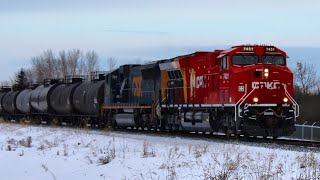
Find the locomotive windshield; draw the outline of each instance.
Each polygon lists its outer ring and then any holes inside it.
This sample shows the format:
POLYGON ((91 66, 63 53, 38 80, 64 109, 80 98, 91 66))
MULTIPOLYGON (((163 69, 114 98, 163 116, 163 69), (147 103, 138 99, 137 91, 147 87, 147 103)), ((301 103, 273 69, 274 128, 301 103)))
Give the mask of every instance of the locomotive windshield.
POLYGON ((283 65, 285 65, 285 61, 283 56, 277 55, 265 55, 263 56, 262 57, 262 63, 265 64, 283 65))
POLYGON ((258 62, 258 56, 256 55, 235 55, 233 56, 232 57, 232 63, 235 65, 246 65, 257 64, 258 62))

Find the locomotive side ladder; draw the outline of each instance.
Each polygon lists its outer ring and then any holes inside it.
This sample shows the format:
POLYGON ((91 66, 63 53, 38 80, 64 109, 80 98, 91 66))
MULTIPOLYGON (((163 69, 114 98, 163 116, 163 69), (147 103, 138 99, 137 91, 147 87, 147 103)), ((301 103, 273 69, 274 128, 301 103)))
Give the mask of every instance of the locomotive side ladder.
POLYGON ((235 116, 236 132, 240 131, 238 130, 238 126, 237 121, 238 123, 238 117, 243 118, 242 114, 241 116, 241 110, 242 112, 241 106, 246 99, 253 93, 256 88, 254 88, 248 93, 247 94, 248 87, 247 89, 247 84, 245 84, 244 94, 235 105, 235 111, 234 109, 235 116))

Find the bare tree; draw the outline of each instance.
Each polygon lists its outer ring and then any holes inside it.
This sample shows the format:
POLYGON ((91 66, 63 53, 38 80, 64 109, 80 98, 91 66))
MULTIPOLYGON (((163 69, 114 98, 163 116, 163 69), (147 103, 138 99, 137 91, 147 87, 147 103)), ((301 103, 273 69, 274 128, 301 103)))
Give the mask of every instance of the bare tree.
POLYGON ((72 49, 74 50, 69 50, 67 53, 67 58, 69 73, 69 75, 73 75, 77 74, 78 62, 82 55, 82 52, 78 49, 72 49))
POLYGON ((42 55, 41 54, 42 60, 45 64, 44 65, 45 74, 46 78, 56 78, 56 76, 57 72, 56 72, 58 68, 56 67, 57 65, 55 57, 52 51, 53 50, 48 50, 44 51, 42 55))
POLYGON ((97 70, 99 69, 98 64, 99 58, 98 54, 94 51, 90 51, 88 52, 87 52, 85 56, 86 60, 87 69, 88 75, 91 72, 95 71, 93 70, 97 70))
POLYGON ((28 83, 32 83, 36 82, 36 79, 34 73, 35 72, 33 68, 28 68, 30 69, 25 69, 25 75, 28 83))
POLYGON ((87 68, 86 59, 85 61, 84 57, 81 57, 78 62, 77 74, 80 75, 87 75, 87 68))
POLYGON ((33 57, 31 59, 32 68, 34 71, 35 76, 37 81, 41 81, 47 78, 58 78, 61 76, 61 72, 59 66, 59 62, 52 51, 53 50, 45 50, 41 55, 33 57))
POLYGON ((304 63, 300 62, 297 62, 297 66, 294 72, 295 77, 295 81, 298 86, 300 86, 301 89, 304 95, 310 94, 312 90, 314 90, 319 82, 318 78, 317 77, 317 72, 315 68, 316 66, 313 64, 304 63))
POLYGON ((64 77, 68 75, 69 75, 68 68, 67 58, 67 54, 65 50, 63 50, 58 53, 59 54, 58 57, 58 62, 60 66, 60 69, 59 67, 61 74, 61 76, 64 77))
POLYGON ((114 69, 115 69, 116 65, 116 61, 114 57, 110 57, 107 59, 107 64, 109 72, 110 71, 114 69))
POLYGON ((5 81, 1 81, 0 84, 1 87, 6 86, 10 86, 11 85, 10 81, 6 80, 5 81))
POLYGON ((40 56, 36 56, 31 58, 31 63, 33 68, 36 81, 43 81, 41 80, 45 79, 46 74, 45 73, 45 68, 43 62, 42 64, 42 60, 40 56))
MULTIPOLYGON (((31 64, 32 66, 30 74, 30 80, 32 75, 35 77, 36 81, 40 82, 45 79, 52 78, 63 78, 69 75, 89 75, 91 71, 98 70, 99 61, 99 57, 96 52, 92 51, 87 52, 85 55, 78 49, 74 49, 66 51, 64 50, 58 52, 58 55, 55 55, 51 50, 47 50, 38 56, 32 57, 31 60, 31 64)), ((112 63, 115 64, 115 60, 113 59, 112 63)), ((112 65, 113 67, 116 65, 112 65)))

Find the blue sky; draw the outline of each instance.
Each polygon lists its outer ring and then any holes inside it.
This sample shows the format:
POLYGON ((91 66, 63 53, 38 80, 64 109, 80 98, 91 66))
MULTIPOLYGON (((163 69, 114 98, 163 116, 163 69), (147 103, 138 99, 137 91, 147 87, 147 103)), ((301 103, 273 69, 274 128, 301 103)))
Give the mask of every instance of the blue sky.
POLYGON ((180 51, 174 50, 180 47, 190 47, 182 52, 196 50, 201 47, 224 47, 229 45, 246 44, 270 44, 282 47, 320 47, 320 24, 317 19, 320 15, 320 1, 316 0, 303 1, 293 0, 272 0, 264 1, 248 0, 238 1, 230 0, 218 1, 214 0, 182 1, 164 0, 160 1, 142 0, 131 1, 127 0, 45 0, 30 0, 26 1, 16 0, 0 2, 0 81, 5 80, 12 76, 12 71, 16 71, 23 67, 27 67, 30 63, 30 57, 37 55, 46 49, 58 50, 77 48, 84 50, 96 50, 102 58, 113 56, 120 60, 119 64, 131 58, 164 58, 174 55, 179 55, 180 51), (156 48, 160 50, 152 56, 156 48))

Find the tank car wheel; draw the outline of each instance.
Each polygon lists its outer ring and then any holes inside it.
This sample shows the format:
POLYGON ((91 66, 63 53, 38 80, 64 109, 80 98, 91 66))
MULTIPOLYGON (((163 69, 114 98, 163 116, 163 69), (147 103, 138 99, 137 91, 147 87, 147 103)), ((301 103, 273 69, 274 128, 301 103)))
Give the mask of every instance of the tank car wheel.
POLYGON ((8 118, 7 117, 3 117, 4 122, 8 122, 8 118))
POLYGON ((246 132, 244 132, 243 137, 244 135, 244 139, 249 139, 250 137, 250 135, 246 132))
POLYGON ((230 139, 231 135, 232 134, 226 133, 225 135, 226 139, 230 139))
POLYGON ((61 121, 60 123, 59 119, 55 118, 53 118, 52 123, 54 126, 61 126, 61 121))
POLYGON ((51 126, 49 125, 53 124, 53 119, 49 117, 46 121, 46 125, 51 126))
POLYGON ((98 126, 99 128, 103 129, 107 127, 108 126, 104 123, 99 123, 98 126))
POLYGON ((33 124, 38 125, 42 124, 41 123, 41 118, 37 117, 33 120, 33 124))
POLYGON ((24 118, 22 118, 20 122, 22 123, 20 124, 27 124, 26 119, 24 118))
POLYGON ((235 134, 235 137, 237 140, 241 138, 241 135, 239 134, 235 134))
POLYGON ((168 130, 169 132, 173 132, 172 128, 172 124, 168 124, 168 130))
POLYGON ((180 132, 179 125, 177 123, 175 126, 175 132, 180 132))
MULTIPOLYGON (((145 126, 143 125, 140 126, 140 127, 143 132, 145 130, 145 126)), ((138 127, 138 129, 139 129, 139 128, 138 127)))

